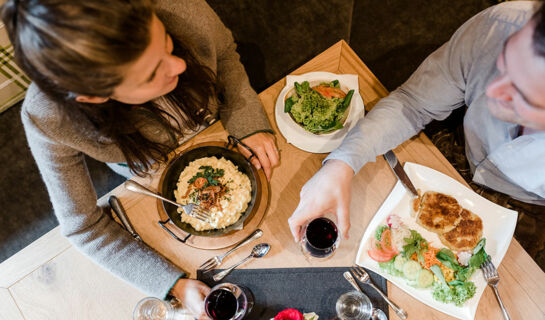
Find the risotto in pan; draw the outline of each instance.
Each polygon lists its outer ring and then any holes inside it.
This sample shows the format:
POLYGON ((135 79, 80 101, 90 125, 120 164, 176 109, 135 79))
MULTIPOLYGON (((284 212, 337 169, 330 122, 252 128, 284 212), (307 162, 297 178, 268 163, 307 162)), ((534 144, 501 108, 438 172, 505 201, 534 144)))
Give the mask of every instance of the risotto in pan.
POLYGON ((181 214, 181 218, 182 222, 189 223, 195 230, 200 231, 225 228, 238 221, 242 213, 246 210, 251 199, 251 182, 247 175, 239 171, 237 167, 231 161, 224 158, 219 159, 215 157, 205 157, 191 162, 181 173, 177 184, 177 188, 174 192, 175 196, 177 202, 184 205, 191 203, 199 204, 202 208, 210 212, 210 217, 206 223, 202 221, 184 214, 181 208, 177 209, 181 214))

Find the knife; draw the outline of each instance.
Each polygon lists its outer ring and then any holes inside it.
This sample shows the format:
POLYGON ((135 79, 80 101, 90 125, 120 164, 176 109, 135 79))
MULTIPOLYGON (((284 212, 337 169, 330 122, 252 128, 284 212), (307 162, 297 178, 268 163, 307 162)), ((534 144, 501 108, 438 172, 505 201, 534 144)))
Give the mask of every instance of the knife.
POLYGON ((402 183, 408 191, 410 191, 413 195, 418 197, 418 193, 416 189, 410 180, 397 158, 394 153, 390 150, 384 154, 384 157, 394 172, 397 177, 402 183))
POLYGON ((129 220, 123 207, 120 201, 116 196, 112 195, 113 196, 110 196, 108 201, 110 205, 114 212, 125 228, 136 240, 141 241, 142 241, 141 237, 137 234, 129 220))

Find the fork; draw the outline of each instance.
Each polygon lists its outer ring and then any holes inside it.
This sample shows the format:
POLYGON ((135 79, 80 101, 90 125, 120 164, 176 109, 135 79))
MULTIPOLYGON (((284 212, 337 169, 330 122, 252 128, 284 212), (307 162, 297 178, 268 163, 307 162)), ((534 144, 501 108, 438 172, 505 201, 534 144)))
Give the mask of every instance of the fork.
POLYGON ((209 259, 202 264, 198 269, 203 270, 203 272, 207 272, 219 266, 222 262, 224 258, 236 250, 250 242, 261 237, 263 235, 263 231, 257 228, 254 232, 237 244, 233 248, 221 255, 217 255, 209 259))
POLYGON ((399 307, 393 302, 371 281, 368 273, 360 266, 354 265, 350 270, 356 279, 363 283, 370 285, 374 289, 379 293, 381 297, 385 300, 394 311, 399 318, 405 320, 408 316, 406 311, 399 307))
POLYGON ((132 180, 127 180, 124 184, 125 188, 131 191, 143 194, 161 199, 161 200, 182 208, 185 214, 195 218, 204 222, 206 222, 210 217, 209 213, 196 204, 192 203, 185 205, 180 204, 163 197, 160 195, 148 189, 142 185, 132 180))
POLYGON ((496 268, 493 264, 491 260, 489 255, 480 267, 482 269, 484 277, 488 285, 493 288, 495 294, 498 302, 501 308, 504 318, 505 319, 510 320, 510 317, 500 297, 497 287, 498 282, 499 284, 500 278, 496 268))

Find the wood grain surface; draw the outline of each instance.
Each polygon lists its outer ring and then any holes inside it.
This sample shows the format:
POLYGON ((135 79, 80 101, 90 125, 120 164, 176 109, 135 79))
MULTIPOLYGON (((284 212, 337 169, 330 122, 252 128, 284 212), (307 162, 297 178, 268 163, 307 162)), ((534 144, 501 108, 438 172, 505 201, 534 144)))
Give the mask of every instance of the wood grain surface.
MULTIPOLYGON (((64 241, 57 228, 30 246, 0 265, 0 302, 0 318, 12 319, 130 319, 132 308, 143 295, 132 287, 103 270, 64 241)), ((297 206, 301 187, 320 167, 325 154, 310 154, 287 144, 274 123, 274 107, 276 99, 286 81, 282 79, 263 92, 259 96, 274 128, 281 157, 280 165, 274 170, 270 183, 270 203, 261 227, 265 234, 259 241, 271 243, 272 248, 267 256, 246 264, 243 268, 310 267, 349 266, 354 263, 360 239, 372 217, 391 191, 397 179, 381 156, 364 167, 353 180, 352 190, 350 239, 341 241, 340 246, 333 258, 325 261, 307 261, 292 238, 287 223, 288 218, 297 206)), ((514 238, 499 269, 501 279, 499 290, 513 319, 545 319, 545 275, 514 238)), ((157 225, 159 216, 155 199, 135 194, 118 187, 112 191, 122 202, 136 230, 146 243, 194 276, 198 265, 210 257, 225 251, 195 249, 179 243, 157 225)), ((360 93, 368 110, 387 92, 377 79, 343 40, 336 44, 292 73, 299 74, 314 71, 359 74, 360 93)), ((394 150, 401 162, 409 161, 430 167, 464 183, 463 179, 422 132, 394 150)), ((411 297, 390 283, 387 294, 408 312, 410 319, 452 319, 411 297)), ((501 313, 492 291, 486 288, 477 311, 476 319, 501 319, 501 313)), ((196 144, 211 141, 226 140, 226 133, 220 122, 216 123, 182 146, 180 150, 196 144)), ((246 256, 252 248, 250 244, 223 261, 225 267, 246 256)), ((156 190, 162 168, 158 168, 158 173, 149 178, 135 180, 156 190)))

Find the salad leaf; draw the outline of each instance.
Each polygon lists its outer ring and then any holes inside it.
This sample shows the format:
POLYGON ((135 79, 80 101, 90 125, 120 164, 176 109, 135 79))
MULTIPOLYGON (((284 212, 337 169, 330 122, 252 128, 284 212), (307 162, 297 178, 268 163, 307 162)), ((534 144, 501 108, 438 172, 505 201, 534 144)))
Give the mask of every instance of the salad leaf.
POLYGON ((455 271, 462 269, 462 268, 459 264, 456 259, 456 257, 453 252, 446 248, 442 248, 436 255, 436 257, 442 264, 451 269, 455 271))
POLYGON ((430 269, 443 285, 447 285, 446 281, 442 272, 439 266, 440 265, 432 265, 430 268, 430 269))
POLYGON ((488 256, 484 249, 484 247, 482 247, 479 251, 470 258, 468 265, 473 268, 480 268, 480 266, 484 263, 488 256))
POLYGON ((476 245, 475 249, 479 248, 479 250, 475 253, 473 255, 470 259, 467 267, 460 270, 456 273, 456 279, 461 281, 465 281, 470 278, 474 271, 480 267, 488 257, 484 247, 485 241, 485 237, 476 245))
POLYGON ((484 249, 484 247, 486 243, 486 238, 482 238, 475 247, 473 251, 473 254, 477 254, 483 247, 484 249))
POLYGON ((410 259, 412 255, 416 253, 419 261, 423 263, 424 259, 421 253, 428 249, 428 243, 417 231, 410 229, 411 234, 411 238, 404 238, 406 245, 403 246, 403 254, 405 258, 410 259))
POLYGON ((381 241, 382 237, 382 232, 383 234, 384 230, 388 229, 388 226, 386 225, 380 225, 376 230, 375 235, 375 239, 379 241, 381 241))
POLYGON ((445 284, 438 283, 434 283, 433 291, 432 296, 437 300, 446 303, 453 303, 457 306, 461 306, 464 302, 473 297, 476 291, 476 287, 474 283, 470 281, 462 282, 462 284, 451 287, 445 284))

